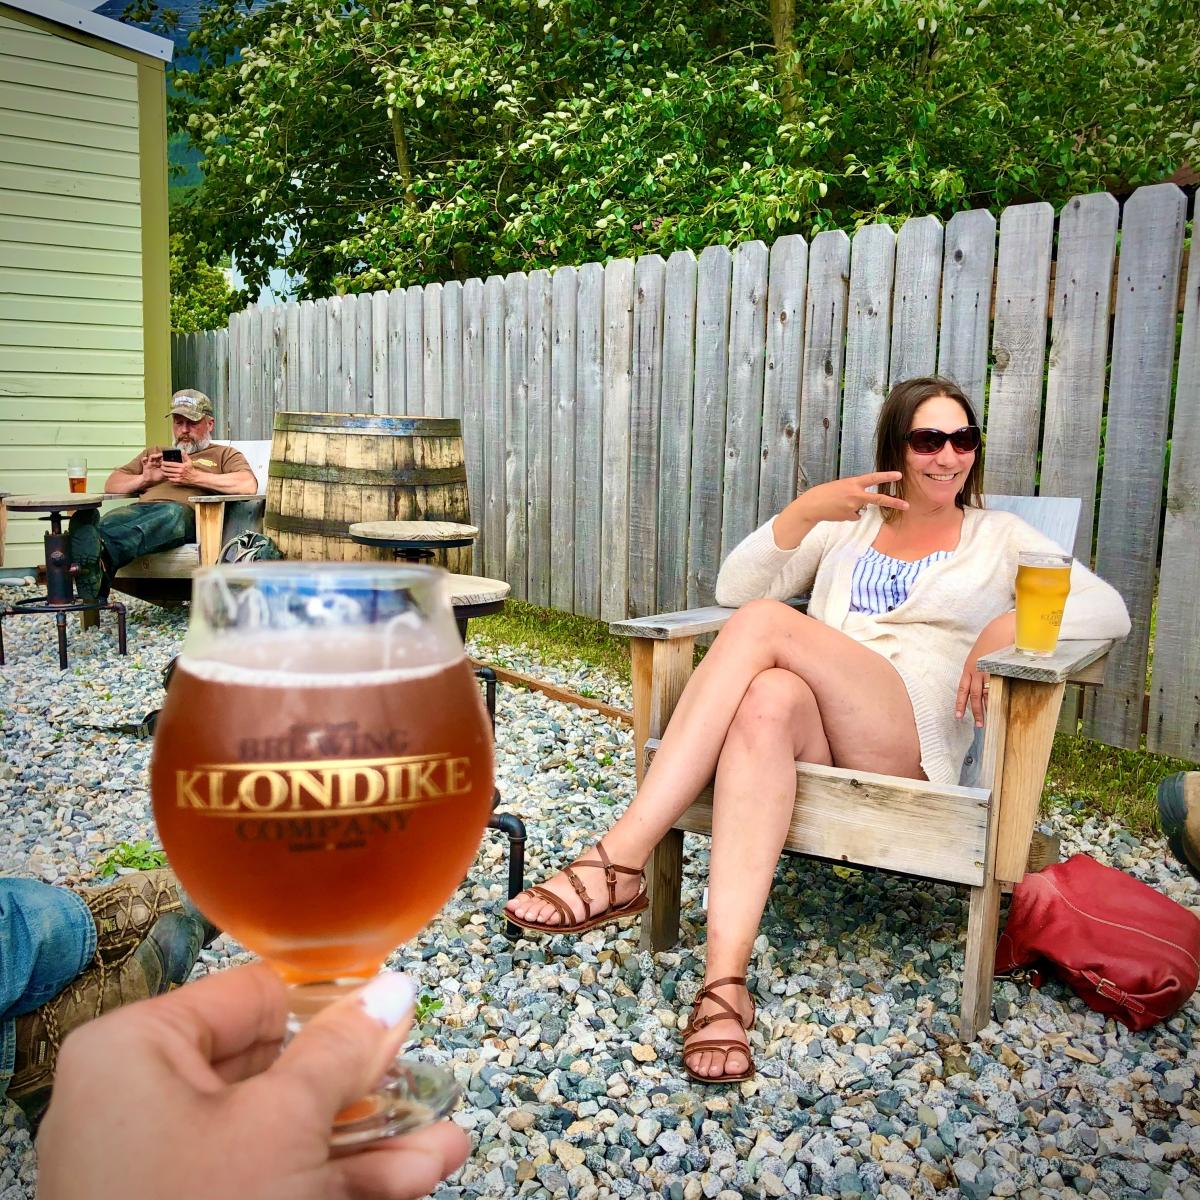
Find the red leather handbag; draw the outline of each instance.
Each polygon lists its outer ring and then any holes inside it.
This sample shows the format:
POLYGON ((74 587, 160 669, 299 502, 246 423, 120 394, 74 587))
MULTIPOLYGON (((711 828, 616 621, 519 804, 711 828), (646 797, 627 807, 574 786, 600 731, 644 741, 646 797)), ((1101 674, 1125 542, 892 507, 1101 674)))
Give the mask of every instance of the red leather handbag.
POLYGON ((1182 906, 1121 871, 1102 865, 1083 853, 1024 877, 1014 890, 1007 924, 998 942, 995 968, 997 976, 1035 965, 1032 982, 1039 984, 1041 973, 1035 966, 1046 965, 1093 1009, 1112 1016, 1133 1030, 1144 1029, 1176 1013, 1195 991, 1200 973, 1200 919, 1182 906))

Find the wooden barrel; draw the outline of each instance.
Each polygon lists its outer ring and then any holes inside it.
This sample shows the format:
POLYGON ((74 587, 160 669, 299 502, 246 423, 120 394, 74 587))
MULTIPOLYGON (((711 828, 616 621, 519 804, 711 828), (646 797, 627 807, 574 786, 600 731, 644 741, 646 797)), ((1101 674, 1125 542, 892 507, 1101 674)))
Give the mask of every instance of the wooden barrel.
MULTIPOLYGON (((283 411, 276 414, 266 493, 264 532, 274 540, 289 559, 333 561, 392 559, 389 551, 357 545, 349 539, 349 525, 365 521, 430 520, 469 522, 467 482, 460 420, 449 418, 283 411)), ((472 547, 438 551, 434 560, 455 573, 470 573, 472 547)))

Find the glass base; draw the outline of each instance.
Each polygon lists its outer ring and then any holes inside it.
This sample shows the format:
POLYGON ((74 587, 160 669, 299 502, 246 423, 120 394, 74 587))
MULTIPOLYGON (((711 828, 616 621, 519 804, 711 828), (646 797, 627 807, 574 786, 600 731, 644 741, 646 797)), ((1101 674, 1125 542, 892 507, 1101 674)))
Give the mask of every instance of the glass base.
POLYGON ((1022 656, 1034 658, 1048 658, 1054 655, 1056 647, 1048 650, 1030 649, 1018 646, 1014 646, 1016 652, 1022 656))
MULTIPOLYGON (((432 1065, 410 1058, 396 1057, 374 1090, 346 1106, 335 1117, 330 1140, 332 1154, 348 1153, 369 1143, 419 1129, 443 1118, 455 1108, 461 1096, 461 1090, 449 1069, 432 1065)), ((285 1041, 299 1034, 306 1022, 332 1003, 362 987, 366 980, 362 978, 343 978, 300 984, 289 984, 289 1013, 285 1041)))
POLYGON ((330 1141, 334 1153, 348 1153, 376 1140, 400 1135, 433 1123, 449 1114, 457 1105, 462 1092, 449 1070, 412 1059, 397 1058, 388 1069, 378 1087, 371 1093, 342 1110, 335 1119, 330 1141))

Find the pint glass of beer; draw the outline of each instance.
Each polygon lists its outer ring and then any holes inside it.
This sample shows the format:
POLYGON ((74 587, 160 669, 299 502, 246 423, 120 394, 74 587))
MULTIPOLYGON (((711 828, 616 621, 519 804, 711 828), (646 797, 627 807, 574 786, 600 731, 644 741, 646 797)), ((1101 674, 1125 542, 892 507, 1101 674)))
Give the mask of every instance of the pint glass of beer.
POLYGON ((67 468, 68 486, 71 494, 81 494, 86 493, 87 466, 86 461, 83 457, 74 456, 68 459, 67 468))
POLYGON ((1016 623, 1015 646, 1018 651, 1036 657, 1052 655, 1056 647, 1065 604, 1069 592, 1072 558, 1068 554, 1019 552, 1015 589, 1016 597, 1016 623))
MULTIPOLYGON (((437 568, 389 564, 259 562, 197 571, 188 634, 157 725, 150 773, 154 812, 163 847, 182 884, 212 921, 273 966, 290 986, 293 1030, 332 999, 371 978, 391 952, 425 926, 467 874, 490 813, 494 774, 490 725, 453 620, 445 572, 437 568)), ((458 1088, 447 1072, 398 1058, 377 1091, 339 1116, 333 1143, 349 1146, 415 1128, 446 1113, 457 1100, 458 1088)))

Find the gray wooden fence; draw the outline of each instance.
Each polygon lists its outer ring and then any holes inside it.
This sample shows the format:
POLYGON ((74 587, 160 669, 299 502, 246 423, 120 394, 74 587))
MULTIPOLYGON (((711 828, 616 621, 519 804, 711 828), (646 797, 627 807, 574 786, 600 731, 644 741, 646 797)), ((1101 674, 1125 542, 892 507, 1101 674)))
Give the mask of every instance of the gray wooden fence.
POLYGON ((986 404, 986 491, 1081 496, 1085 504, 1075 551, 1122 591, 1133 617, 1133 634, 1115 651, 1107 685, 1084 713, 1087 733, 1109 743, 1134 747, 1145 724, 1149 748, 1200 760, 1200 254, 1184 264, 1188 201, 1176 186, 1141 187, 1122 207, 1108 193, 1074 197, 1057 216, 1047 203, 1011 206, 997 219, 985 210, 908 220, 897 234, 886 225, 760 242, 620 260, 246 310, 232 317, 227 331, 174 337, 174 386, 198 386, 216 398, 222 437, 269 438, 275 411, 296 409, 458 416, 463 423, 473 520, 482 528, 475 569, 508 580, 519 598, 607 620, 710 603, 718 566, 730 547, 807 485, 871 468, 874 421, 891 381, 937 369, 986 404), (1153 672, 1146 700, 1152 602, 1157 593, 1153 672), (1164 513, 1164 458, 1172 443, 1164 513))

